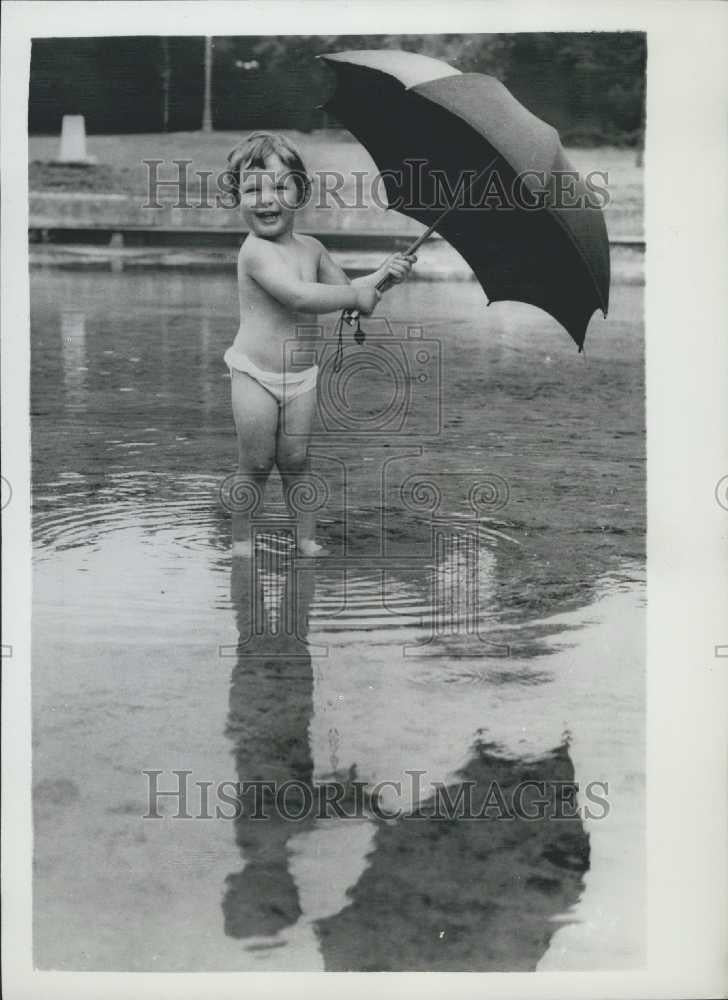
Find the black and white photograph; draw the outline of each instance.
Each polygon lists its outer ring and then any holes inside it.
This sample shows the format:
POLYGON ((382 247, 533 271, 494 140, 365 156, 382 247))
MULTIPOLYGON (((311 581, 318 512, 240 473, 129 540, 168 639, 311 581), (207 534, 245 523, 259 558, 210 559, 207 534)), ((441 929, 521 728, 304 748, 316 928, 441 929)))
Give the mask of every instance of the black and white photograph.
MULTIPOLYGON (((694 674, 694 695, 724 711, 728 631, 704 638, 688 663, 671 637, 665 590, 683 586, 717 623, 728 511, 726 420, 692 441, 725 459, 696 484, 694 553, 703 571, 683 563, 691 529, 678 514, 691 448, 647 429, 656 412, 720 412, 709 384, 687 374, 703 339, 718 345, 718 283, 703 315, 696 278, 692 330, 657 323, 646 296, 690 295, 689 281, 653 284, 651 266, 670 242, 647 226, 645 205, 672 181, 649 181, 663 165, 651 142, 653 36, 658 66, 667 29, 550 23, 525 4, 519 22, 502 31, 497 17, 418 17, 413 6, 353 5, 350 20, 332 4, 269 3, 10 4, 15 31, 28 11, 25 87, 10 85, 4 43, 4 145, 11 102, 28 136, 4 161, 4 214, 22 175, 16 247, 4 226, 4 293, 12 295, 6 261, 21 250, 27 326, 3 313, 3 392, 13 380, 25 433, 3 413, 4 584, 28 621, 3 614, 4 735, 21 743, 27 716, 27 973, 537 973, 615 974, 614 983, 655 973, 654 885, 669 886, 653 847, 671 823, 647 819, 669 765, 649 741, 653 725, 686 767, 699 711, 676 698, 671 715, 653 691, 663 647, 694 674), (5 535, 27 519, 23 574, 14 588, 5 535), (686 398, 663 399, 658 380, 682 379, 686 398), (68 10, 63 31, 49 31, 39 14, 68 10), (675 352, 677 376, 658 359, 657 350, 675 352), (6 363, 11 340, 28 373, 6 363)), ((715 767, 713 845, 725 854, 725 747, 707 719, 715 756, 695 751, 697 809, 715 767)), ((715 920, 695 953, 694 996, 725 982, 715 920)), ((696 224, 726 231, 725 195, 705 190, 699 168, 691 181, 696 224)), ((676 147, 701 127, 676 109, 676 147)), ((702 874, 680 883, 692 913, 702 874)), ((725 149, 714 160, 718 193, 725 184, 725 149)), ((705 246, 705 260, 705 285, 720 268, 705 246)), ((724 73, 709 100, 725 102, 724 73)), ((16 821, 4 795, 3 824, 16 821)))

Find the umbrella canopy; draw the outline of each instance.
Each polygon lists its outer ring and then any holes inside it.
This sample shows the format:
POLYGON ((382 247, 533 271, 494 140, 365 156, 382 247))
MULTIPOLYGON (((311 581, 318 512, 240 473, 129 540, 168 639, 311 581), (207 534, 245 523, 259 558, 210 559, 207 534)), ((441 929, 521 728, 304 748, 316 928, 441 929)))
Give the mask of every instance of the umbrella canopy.
POLYGON ((325 54, 320 57, 336 71, 336 90, 326 106, 367 149, 381 172, 389 206, 435 229, 464 257, 491 301, 518 300, 542 308, 562 324, 581 350, 589 320, 597 308, 607 313, 610 281, 609 247, 604 217, 593 196, 566 158, 557 131, 533 115, 495 78, 477 73, 463 73, 439 60, 392 49, 325 54), (444 207, 457 203, 455 208, 443 215, 444 207), (549 192, 539 203, 538 191, 549 192))

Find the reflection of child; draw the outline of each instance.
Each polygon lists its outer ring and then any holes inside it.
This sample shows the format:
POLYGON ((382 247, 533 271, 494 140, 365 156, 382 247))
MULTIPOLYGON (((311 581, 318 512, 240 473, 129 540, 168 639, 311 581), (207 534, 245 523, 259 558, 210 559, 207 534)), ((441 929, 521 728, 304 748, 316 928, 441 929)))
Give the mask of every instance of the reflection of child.
MULTIPOLYGON (((369 316, 382 296, 375 287, 385 276, 395 283, 406 279, 416 258, 396 253, 372 274, 350 281, 319 241, 309 236, 294 233, 294 212, 307 198, 310 186, 299 152, 282 136, 256 131, 236 147, 228 157, 243 218, 249 231, 238 257, 240 325, 233 344, 225 354, 232 381, 232 407, 238 442, 238 469, 261 498, 274 463, 281 474, 287 504, 295 518, 292 501, 298 488, 307 479, 309 438, 316 399, 317 366, 302 369, 285 358, 285 345, 295 334, 297 323, 311 323, 311 314, 327 313, 349 308, 369 316), (285 406, 285 434, 281 412, 285 406)), ((298 548, 305 555, 325 554, 315 540, 315 515, 301 512, 298 516, 298 548)), ((233 517, 233 555, 251 555, 248 514, 233 517)))

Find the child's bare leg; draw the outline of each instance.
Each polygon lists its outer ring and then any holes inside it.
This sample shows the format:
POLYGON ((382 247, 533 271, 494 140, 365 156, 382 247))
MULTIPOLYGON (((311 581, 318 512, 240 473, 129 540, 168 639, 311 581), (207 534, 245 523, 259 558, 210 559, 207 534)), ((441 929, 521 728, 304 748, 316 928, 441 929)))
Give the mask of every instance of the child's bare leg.
POLYGON ((278 404, 272 395, 250 376, 233 370, 231 394, 232 406, 238 442, 238 475, 233 493, 232 517, 233 555, 250 556, 252 552, 250 518, 262 509, 265 487, 275 459, 276 437, 278 422, 278 404))
POLYGON ((299 550, 307 554, 319 553, 320 546, 315 544, 316 524, 316 512, 302 508, 310 499, 313 488, 309 476, 309 461, 305 461, 290 464, 279 468, 283 484, 284 495, 291 517, 297 521, 297 541, 299 550))
POLYGON ((310 438, 311 426, 316 404, 316 391, 314 389, 299 395, 287 402, 281 411, 277 436, 275 461, 282 478, 284 494, 291 516, 297 520, 299 550, 307 555, 324 555, 327 551, 315 543, 316 521, 316 511, 306 509, 310 504, 314 487, 309 476, 308 446, 310 438))

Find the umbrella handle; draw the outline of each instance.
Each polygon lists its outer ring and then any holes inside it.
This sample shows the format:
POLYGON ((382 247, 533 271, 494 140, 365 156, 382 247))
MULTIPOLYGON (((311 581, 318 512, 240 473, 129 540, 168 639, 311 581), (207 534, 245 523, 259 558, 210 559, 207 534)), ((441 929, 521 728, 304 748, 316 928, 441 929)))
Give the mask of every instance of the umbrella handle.
MULTIPOLYGON (((358 323, 360 316, 360 311, 353 309, 344 311, 344 318, 348 325, 353 326, 358 323)), ((389 289, 393 283, 388 276, 379 281, 375 287, 378 291, 383 292, 389 289)))
MULTIPOLYGON (((426 230, 415 239, 413 243, 408 246, 404 252, 404 255, 411 255, 430 237, 438 225, 442 220, 456 206, 454 202, 444 210, 426 230)), ((343 316, 348 325, 353 326, 357 323, 357 333, 360 334, 363 342, 363 333, 359 328, 358 323, 360 314, 358 310, 345 310, 343 316)), ((391 279, 387 276, 377 283, 376 288, 381 292, 386 291, 393 283, 391 279)))

